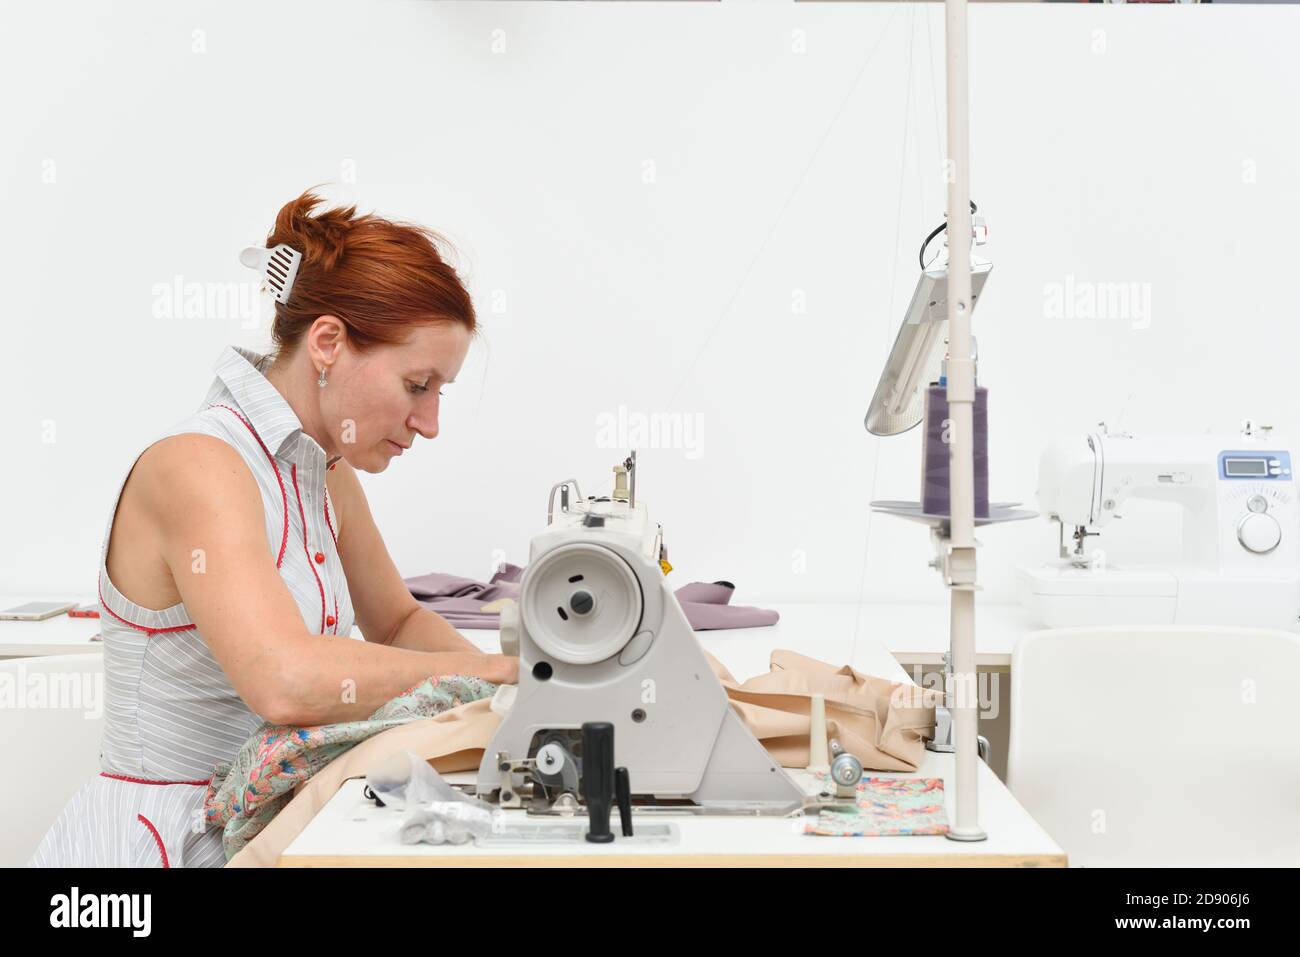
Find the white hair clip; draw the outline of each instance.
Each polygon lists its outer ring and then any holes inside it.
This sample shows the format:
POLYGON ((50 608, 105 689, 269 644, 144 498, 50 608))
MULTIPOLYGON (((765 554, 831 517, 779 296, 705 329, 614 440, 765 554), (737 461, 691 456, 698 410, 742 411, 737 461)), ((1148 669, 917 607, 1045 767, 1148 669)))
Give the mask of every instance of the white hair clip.
POLYGON ((271 248, 252 246, 244 248, 240 255, 240 260, 243 265, 258 271, 263 275, 275 300, 281 303, 287 302, 294 282, 302 254, 286 244, 280 244, 271 248))

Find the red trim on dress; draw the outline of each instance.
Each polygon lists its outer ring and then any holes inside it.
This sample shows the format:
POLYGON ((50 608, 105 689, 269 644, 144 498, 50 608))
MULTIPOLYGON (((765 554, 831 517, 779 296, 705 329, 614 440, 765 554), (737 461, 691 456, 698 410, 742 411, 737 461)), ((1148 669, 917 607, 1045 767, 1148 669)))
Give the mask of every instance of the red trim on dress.
MULTIPOLYGON (((332 522, 330 518, 329 509, 328 490, 326 486, 324 497, 323 509, 327 526, 335 545, 336 553, 338 552, 338 543, 337 536, 332 526, 332 522)), ((338 614, 337 597, 335 594, 334 599, 334 629, 333 634, 338 635, 338 624, 339 618, 338 614)))
POLYGON ((100 772, 100 776, 135 784, 158 785, 179 785, 206 786, 210 785, 212 779, 202 780, 174 781, 152 780, 123 775, 119 775, 107 772, 100 772))
POLYGON ((234 413, 253 435, 263 450, 273 468, 282 493, 283 505, 283 525, 282 542, 276 565, 278 570, 281 566, 287 545, 288 521, 287 492, 277 463, 260 436, 250 423, 241 413, 229 406, 219 403, 212 403, 209 408, 215 407, 224 408, 234 413))
POLYGON ((155 634, 183 631, 195 629, 196 625, 192 624, 154 628, 137 624, 121 617, 111 610, 104 601, 102 593, 102 583, 97 583, 97 590, 101 605, 112 617, 131 627, 142 631, 151 636, 155 634))
POLYGON ((301 498, 296 476, 296 463, 291 466, 291 474, 303 528, 303 545, 308 565, 317 581, 321 597, 321 616, 320 633, 325 634, 326 599, 323 584, 315 568, 310 550, 308 546, 305 513, 302 506, 301 498))
POLYGON ((328 491, 327 486, 325 490, 323 509, 327 526, 329 530, 337 551, 338 545, 337 536, 333 528, 329 513, 328 491))
POLYGON ((152 834, 157 845, 161 858, 163 868, 170 868, 169 862, 165 847, 158 831, 154 824, 143 815, 138 813, 136 818, 147 827, 152 834))

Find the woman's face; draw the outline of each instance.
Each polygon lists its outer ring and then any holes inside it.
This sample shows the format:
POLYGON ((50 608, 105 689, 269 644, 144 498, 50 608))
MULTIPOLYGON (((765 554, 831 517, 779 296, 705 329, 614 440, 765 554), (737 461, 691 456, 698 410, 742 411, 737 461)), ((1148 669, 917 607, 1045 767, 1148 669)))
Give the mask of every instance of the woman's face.
POLYGON ((432 440, 439 431, 439 390, 457 377, 469 349, 470 333, 462 323, 446 320, 413 327, 413 332, 403 344, 377 346, 367 353, 358 352, 345 342, 329 371, 327 387, 320 391, 321 413, 336 450, 353 468, 372 473, 381 472, 419 437, 432 440))

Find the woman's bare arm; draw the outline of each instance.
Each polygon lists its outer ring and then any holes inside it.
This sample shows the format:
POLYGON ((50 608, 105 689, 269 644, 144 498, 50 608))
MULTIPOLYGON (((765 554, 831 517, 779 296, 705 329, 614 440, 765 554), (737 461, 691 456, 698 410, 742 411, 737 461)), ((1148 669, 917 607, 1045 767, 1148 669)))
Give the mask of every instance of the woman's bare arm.
POLYGON ((405 619, 400 622, 396 631, 387 643, 392 647, 426 651, 447 651, 451 650, 472 652, 479 651, 478 646, 464 637, 442 616, 416 602, 405 619))
POLYGON ((313 725, 368 717, 383 704, 431 674, 468 674, 499 682, 516 680, 515 659, 464 651, 430 653, 310 633, 275 564, 267 539, 261 495, 241 456, 221 439, 186 433, 159 441, 142 456, 139 465, 162 553, 189 614, 234 688, 254 712, 274 723, 313 725))

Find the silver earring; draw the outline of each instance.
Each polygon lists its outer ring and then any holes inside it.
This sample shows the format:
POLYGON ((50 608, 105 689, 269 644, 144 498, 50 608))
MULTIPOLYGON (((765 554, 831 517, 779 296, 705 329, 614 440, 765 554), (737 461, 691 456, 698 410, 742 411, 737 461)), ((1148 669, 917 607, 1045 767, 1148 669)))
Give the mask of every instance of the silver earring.
POLYGON ((326 377, 326 370, 322 367, 319 372, 318 385, 320 388, 324 388, 327 384, 326 377))

